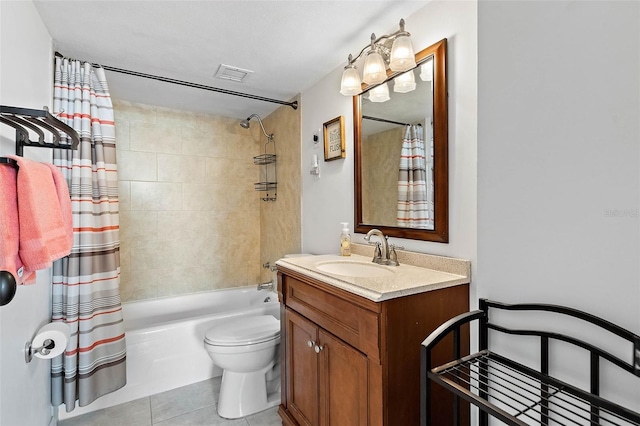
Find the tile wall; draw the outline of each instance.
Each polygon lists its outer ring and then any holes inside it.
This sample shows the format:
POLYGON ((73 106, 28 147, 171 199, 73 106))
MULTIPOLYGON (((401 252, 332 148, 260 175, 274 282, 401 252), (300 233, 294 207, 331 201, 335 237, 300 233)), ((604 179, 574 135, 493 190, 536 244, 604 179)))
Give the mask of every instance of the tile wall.
MULTIPOLYGON (((289 253, 299 253, 301 248, 301 172, 300 109, 294 110, 288 106, 282 106, 269 115, 263 122, 268 133, 273 133, 277 151, 277 178, 278 182, 277 201, 273 202, 261 202, 261 263, 268 262, 272 265, 280 258, 289 253)), ((261 281, 266 281, 276 277, 269 270, 263 269, 261 276, 261 281)), ((264 134, 260 140, 261 147, 265 140, 264 134)))
POLYGON ((363 223, 385 224, 395 226, 397 219, 398 180, 398 171, 404 133, 404 127, 395 127, 389 130, 377 133, 363 138, 362 161, 362 197, 363 223))
POLYGON ((261 272, 260 239, 260 203, 258 195, 253 189, 253 183, 258 181, 258 169, 251 158, 260 151, 256 129, 243 129, 235 119, 187 112, 114 100, 119 178, 121 258, 121 289, 123 302, 253 284, 259 281, 261 272))

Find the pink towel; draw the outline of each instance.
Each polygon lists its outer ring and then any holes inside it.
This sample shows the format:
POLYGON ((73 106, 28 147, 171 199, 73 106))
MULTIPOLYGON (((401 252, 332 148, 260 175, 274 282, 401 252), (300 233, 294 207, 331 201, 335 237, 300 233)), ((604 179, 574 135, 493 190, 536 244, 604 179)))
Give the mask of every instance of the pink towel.
POLYGON ((12 274, 18 284, 23 284, 29 274, 25 273, 22 262, 18 254, 19 244, 19 224, 16 185, 17 171, 14 167, 7 165, 0 165, 0 270, 8 271, 12 274))
POLYGON ((72 246, 73 248, 74 240, 72 206, 67 182, 61 171, 54 165, 49 163, 44 163, 51 171, 59 202, 66 236, 70 251, 72 246))
POLYGON ((71 219, 71 206, 68 189, 60 171, 45 164, 29 160, 16 156, 8 156, 18 162, 17 185, 18 211, 20 233, 19 240, 19 256, 27 271, 33 271, 50 267, 53 261, 69 254, 73 244, 71 219))

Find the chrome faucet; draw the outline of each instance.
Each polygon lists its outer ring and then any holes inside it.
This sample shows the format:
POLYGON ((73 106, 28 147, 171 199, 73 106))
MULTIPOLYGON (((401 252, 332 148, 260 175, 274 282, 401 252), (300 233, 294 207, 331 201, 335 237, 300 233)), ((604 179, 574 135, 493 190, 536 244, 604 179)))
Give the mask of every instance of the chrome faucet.
POLYGON ((274 287, 275 288, 273 280, 271 281, 257 284, 257 290, 267 290, 274 291, 274 287))
POLYGON ((374 228, 369 231, 364 238, 368 242, 371 244, 370 239, 373 235, 377 236, 380 240, 380 242, 375 242, 376 246, 374 250, 374 256, 371 262, 384 265, 399 266, 394 244, 389 245, 387 240, 388 236, 384 235, 380 230, 374 228))
POLYGON ((364 238, 369 243, 371 236, 376 235, 380 240, 381 243, 376 243, 376 247, 374 251, 374 256, 372 262, 380 264, 386 264, 385 261, 389 259, 389 251, 387 239, 388 237, 383 234, 380 230, 374 228, 369 231, 364 238), (380 244, 382 245, 382 251, 380 250, 380 244))

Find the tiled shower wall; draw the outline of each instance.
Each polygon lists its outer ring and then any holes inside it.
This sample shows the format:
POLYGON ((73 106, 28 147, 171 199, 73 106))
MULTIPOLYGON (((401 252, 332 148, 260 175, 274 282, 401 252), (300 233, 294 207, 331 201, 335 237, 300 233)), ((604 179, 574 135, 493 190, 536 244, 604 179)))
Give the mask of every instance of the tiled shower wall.
POLYGON ((397 222, 398 172, 404 132, 404 127, 397 127, 389 130, 371 135, 363 139, 363 144, 366 148, 362 148, 362 168, 363 172, 362 185, 362 199, 363 219, 364 223, 371 223, 395 226, 397 222))
POLYGON ((123 302, 253 284, 259 282, 262 269, 260 250, 260 203, 258 195, 253 189, 253 183, 258 181, 258 167, 253 164, 252 157, 258 154, 261 146, 257 141, 256 125, 249 130, 241 128, 238 120, 119 101, 114 101, 119 179, 121 257, 121 290, 123 302))
MULTIPOLYGON (((263 122, 268 133, 273 133, 277 151, 277 178, 278 182, 277 201, 273 202, 261 202, 261 263, 269 262, 271 266, 280 258, 289 253, 298 253, 301 248, 301 177, 300 106, 296 111, 288 106, 282 106, 269 115, 263 122)), ((266 281, 276 277, 267 269, 263 269, 261 280, 266 281)), ((261 134, 260 145, 264 145, 265 137, 261 134)))

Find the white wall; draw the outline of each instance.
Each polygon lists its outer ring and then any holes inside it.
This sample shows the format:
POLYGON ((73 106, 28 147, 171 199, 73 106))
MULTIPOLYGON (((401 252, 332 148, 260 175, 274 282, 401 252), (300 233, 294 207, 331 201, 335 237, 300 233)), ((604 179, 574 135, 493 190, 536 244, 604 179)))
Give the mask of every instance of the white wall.
MULTIPOLYGON (((50 405, 50 361, 36 359, 27 365, 24 359, 24 346, 41 326, 50 321, 50 278, 49 270, 38 272, 36 285, 18 287, 16 295, 10 303, 0 308, 0 423, 4 426, 40 426, 49 424, 52 411, 50 405)), ((51 104, 52 94, 52 41, 31 1, 0 1, 0 104, 38 109, 51 104)), ((0 155, 13 154, 15 132, 7 126, 1 124, 0 155)), ((48 149, 34 149, 25 151, 25 157, 48 162, 51 154, 48 149)))
MULTIPOLYGON (((572 306, 605 318, 640 334, 640 275, 639 271, 640 119, 640 4, 636 2, 538 2, 480 1, 478 11, 478 264, 475 278, 479 296, 510 302, 546 302, 572 306)), ((637 380, 614 382, 608 375, 604 381, 636 409, 640 409, 640 387, 637 380)))
MULTIPOLYGON (((444 38, 448 38, 449 139, 450 225, 450 244, 444 244, 391 238, 409 250, 459 257, 474 261, 476 256, 476 138, 477 22, 476 18, 477 4, 473 1, 432 1, 411 16, 405 17, 406 28, 411 34, 414 49, 418 51, 444 38)), ((302 122, 301 128, 303 193, 302 208, 302 225, 303 251, 314 253, 335 253, 339 249, 340 222, 348 221, 352 231, 354 217, 353 120, 352 99, 339 93, 343 64, 310 89, 301 94, 302 122), (340 115, 345 116, 346 159, 323 162, 322 131, 319 143, 315 149, 312 137, 324 123, 340 115), (320 160, 320 179, 309 174, 313 154, 317 154, 320 160)), ((399 16, 388 16, 389 28, 366 28, 361 36, 364 47, 371 33, 381 34, 396 30, 399 16)), ((352 235, 354 242, 363 242, 363 234, 352 235)))

